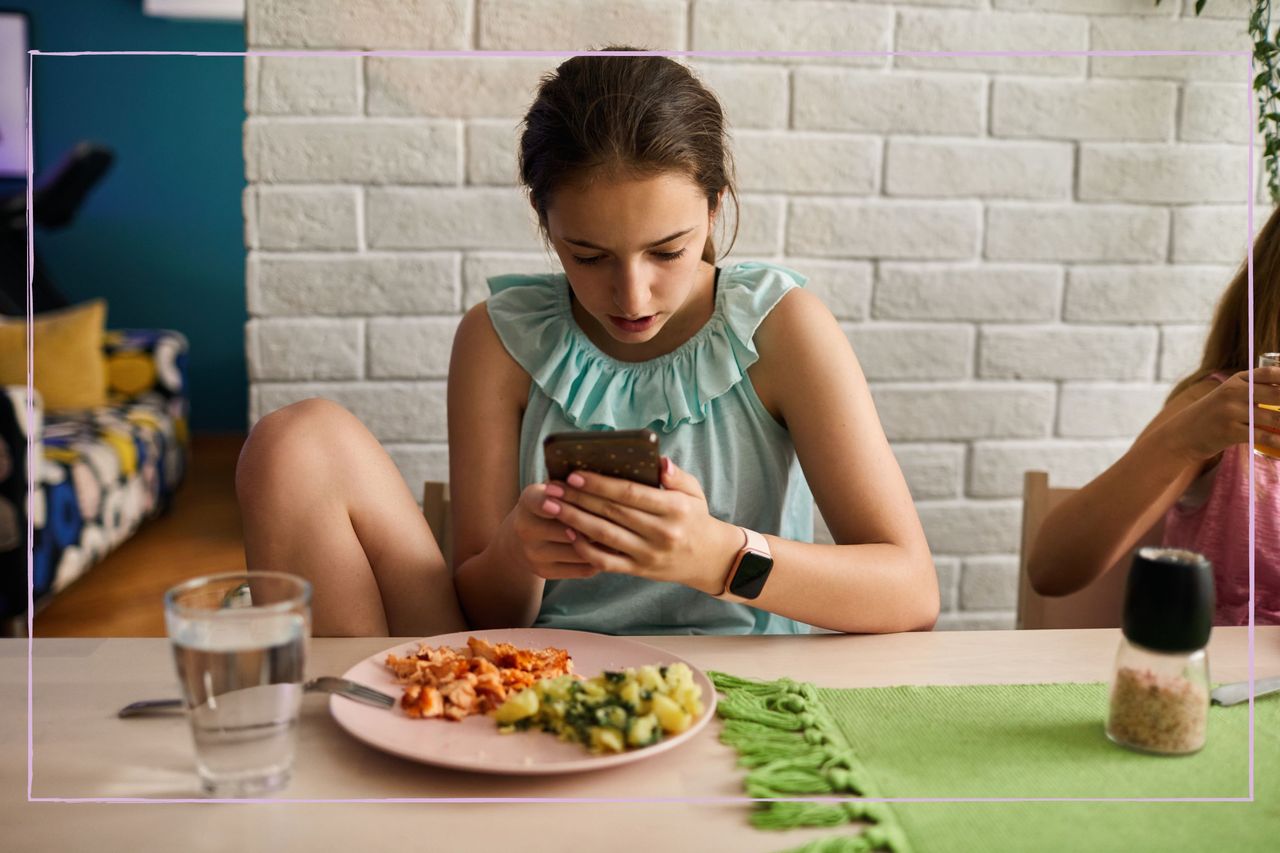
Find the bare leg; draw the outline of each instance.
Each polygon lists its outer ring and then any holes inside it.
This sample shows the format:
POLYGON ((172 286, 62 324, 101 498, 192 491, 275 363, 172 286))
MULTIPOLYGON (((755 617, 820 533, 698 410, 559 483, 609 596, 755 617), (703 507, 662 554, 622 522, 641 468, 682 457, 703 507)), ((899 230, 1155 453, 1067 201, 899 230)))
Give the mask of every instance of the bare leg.
POLYGON ((424 636, 466 629, 449 570, 422 514, 390 457, 362 423, 344 408, 327 400, 311 399, 288 406, 261 418, 245 443, 236 470, 236 486, 244 527, 247 564, 250 570, 282 570, 307 578, 313 584, 313 632, 318 636, 424 636))

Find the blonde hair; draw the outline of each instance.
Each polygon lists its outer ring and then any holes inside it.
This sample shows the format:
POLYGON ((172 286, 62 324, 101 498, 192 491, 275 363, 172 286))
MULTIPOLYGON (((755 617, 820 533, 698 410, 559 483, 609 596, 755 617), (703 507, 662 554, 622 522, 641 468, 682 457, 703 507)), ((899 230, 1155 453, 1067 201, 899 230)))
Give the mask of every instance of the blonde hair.
MULTIPOLYGON (((1173 398, 1190 386, 1219 371, 1238 372, 1250 368, 1248 348, 1248 261, 1247 257, 1218 301, 1199 367, 1175 385, 1166 401, 1173 398)), ((1254 322, 1253 338, 1255 354, 1280 351, 1280 208, 1276 208, 1258 233, 1253 245, 1254 277, 1254 322)))

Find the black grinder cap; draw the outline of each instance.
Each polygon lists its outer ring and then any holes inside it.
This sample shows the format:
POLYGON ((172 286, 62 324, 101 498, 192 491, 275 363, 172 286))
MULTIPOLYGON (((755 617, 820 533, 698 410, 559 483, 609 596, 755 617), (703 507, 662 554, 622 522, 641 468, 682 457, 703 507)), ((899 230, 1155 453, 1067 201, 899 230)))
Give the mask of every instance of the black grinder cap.
POLYGON ((1190 652, 1206 647, 1211 629, 1215 603, 1212 565, 1203 555, 1182 549, 1145 547, 1136 552, 1127 578, 1123 617, 1123 634, 1132 643, 1159 652, 1190 652))

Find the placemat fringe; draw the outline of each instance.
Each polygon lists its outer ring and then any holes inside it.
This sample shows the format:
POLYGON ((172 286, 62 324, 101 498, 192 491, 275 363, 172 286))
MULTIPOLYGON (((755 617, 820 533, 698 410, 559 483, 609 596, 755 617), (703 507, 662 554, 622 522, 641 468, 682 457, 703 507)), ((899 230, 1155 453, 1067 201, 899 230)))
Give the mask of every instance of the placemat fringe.
MULTIPOLYGON (((784 678, 771 682, 752 681, 713 670, 707 674, 722 696, 716 710, 725 721, 720 740, 739 752, 739 765, 752 768, 745 778, 746 793, 756 799, 775 799, 807 794, 834 796, 846 795, 877 797, 867 771, 856 758, 817 698, 815 686, 784 678)), ((766 829, 785 829, 803 826, 837 826, 854 820, 875 823, 856 836, 822 839, 796 849, 793 853, 870 853, 874 851, 910 852, 910 847, 890 808, 880 803, 835 801, 831 802, 762 802, 750 818, 753 825, 766 829)))

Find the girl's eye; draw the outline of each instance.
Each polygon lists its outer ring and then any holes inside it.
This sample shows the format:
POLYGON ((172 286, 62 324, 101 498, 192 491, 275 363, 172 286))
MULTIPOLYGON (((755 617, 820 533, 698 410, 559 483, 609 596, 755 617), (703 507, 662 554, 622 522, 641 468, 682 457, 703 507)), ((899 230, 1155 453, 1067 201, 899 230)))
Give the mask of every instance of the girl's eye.
POLYGON ((602 256, 581 257, 573 256, 575 262, 582 265, 590 265, 598 263, 601 260, 602 256))
POLYGON ((675 261, 684 255, 686 250, 683 248, 674 252, 655 252, 654 255, 663 261, 675 261))

